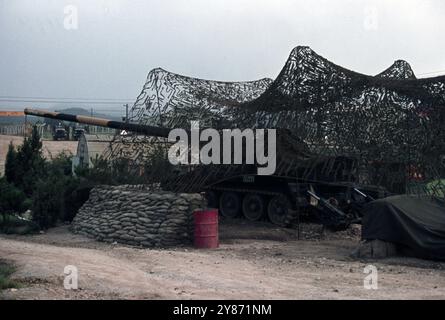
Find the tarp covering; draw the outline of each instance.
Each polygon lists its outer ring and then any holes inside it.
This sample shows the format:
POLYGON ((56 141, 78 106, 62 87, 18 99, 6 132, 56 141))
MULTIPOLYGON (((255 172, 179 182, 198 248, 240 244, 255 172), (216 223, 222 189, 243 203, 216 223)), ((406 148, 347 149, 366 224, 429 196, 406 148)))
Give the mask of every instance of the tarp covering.
POLYGON ((440 260, 445 260, 445 209, 444 202, 436 198, 426 196, 422 197, 417 196, 399 195, 378 200, 368 203, 364 208, 364 215, 362 223, 362 239, 371 240, 377 239, 401 245, 415 256, 427 259, 440 260))

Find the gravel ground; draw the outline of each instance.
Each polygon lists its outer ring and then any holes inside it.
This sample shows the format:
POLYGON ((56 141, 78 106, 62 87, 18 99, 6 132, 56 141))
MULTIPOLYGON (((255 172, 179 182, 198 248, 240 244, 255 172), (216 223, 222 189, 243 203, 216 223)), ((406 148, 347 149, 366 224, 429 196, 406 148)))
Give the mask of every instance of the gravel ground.
POLYGON ((43 234, 28 236, 0 236, 0 257, 17 265, 17 272, 12 276, 23 284, 18 290, 3 290, 0 295, 4 299, 445 299, 445 263, 402 257, 397 257, 371 261, 355 260, 349 256, 359 243, 360 227, 356 226, 346 231, 334 233, 327 231, 322 234, 320 225, 302 224, 299 241, 297 230, 278 228, 268 223, 252 223, 242 220, 222 221, 220 228, 221 246, 215 250, 201 250, 186 246, 166 249, 147 249, 101 243, 69 232, 67 226, 56 227, 43 234), (65 265, 75 265, 79 272, 79 290, 65 290, 63 284, 65 265), (371 264, 378 269, 378 290, 364 290, 363 283, 365 276, 364 267, 371 264))

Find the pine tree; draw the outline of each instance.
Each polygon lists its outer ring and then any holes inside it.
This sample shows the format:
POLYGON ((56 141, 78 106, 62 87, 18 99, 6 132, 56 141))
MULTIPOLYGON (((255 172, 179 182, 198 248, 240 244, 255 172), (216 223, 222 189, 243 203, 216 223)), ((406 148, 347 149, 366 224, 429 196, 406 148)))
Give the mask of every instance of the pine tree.
POLYGON ((25 139, 22 145, 18 149, 16 157, 15 174, 14 183, 24 191, 27 195, 31 195, 33 192, 33 187, 39 176, 43 174, 44 170, 44 160, 42 154, 42 144, 36 126, 33 127, 33 128, 31 137, 25 139))
POLYGON ((32 134, 29 140, 32 153, 35 157, 41 156, 42 150, 41 152, 42 147, 42 143, 36 126, 33 126, 32 134))
POLYGON ((12 141, 11 141, 8 147, 8 151, 6 156, 5 167, 5 176, 6 180, 10 183, 15 183, 16 181, 16 176, 17 156, 17 152, 14 147, 12 141))

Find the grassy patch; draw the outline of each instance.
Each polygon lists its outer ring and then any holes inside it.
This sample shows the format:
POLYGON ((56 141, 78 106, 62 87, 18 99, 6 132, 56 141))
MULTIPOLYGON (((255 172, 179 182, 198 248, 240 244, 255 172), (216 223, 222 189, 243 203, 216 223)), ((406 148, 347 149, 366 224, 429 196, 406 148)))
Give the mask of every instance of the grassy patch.
POLYGON ((0 261, 0 290, 2 290, 10 288, 16 288, 20 285, 14 281, 10 279, 10 277, 15 271, 15 267, 3 261, 0 261))

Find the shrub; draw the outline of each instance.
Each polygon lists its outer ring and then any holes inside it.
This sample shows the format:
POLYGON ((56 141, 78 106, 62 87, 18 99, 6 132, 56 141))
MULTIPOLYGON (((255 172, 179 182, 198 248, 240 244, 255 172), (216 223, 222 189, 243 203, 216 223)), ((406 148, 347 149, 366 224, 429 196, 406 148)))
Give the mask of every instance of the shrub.
POLYGON ((45 162, 43 158, 41 148, 43 147, 36 127, 34 125, 31 137, 25 139, 22 145, 18 147, 16 152, 11 143, 9 146, 7 157, 5 164, 5 176, 8 182, 13 184, 24 192, 28 196, 32 195, 34 182, 43 172, 45 162))
MULTIPOLYGON (((0 180, 0 211, 3 215, 2 225, 6 227, 7 221, 12 220, 11 213, 22 212, 29 208, 33 211, 33 223, 23 226, 34 230, 36 225, 42 229, 54 226, 58 220, 71 221, 82 204, 88 199, 90 182, 86 183, 87 187, 80 187, 80 180, 71 174, 71 156, 66 153, 62 153, 48 161, 44 161, 41 150, 42 146, 38 132, 34 126, 31 137, 25 139, 22 145, 15 149, 11 142, 9 146, 5 168, 5 179, 0 180)), ((3 228, 4 232, 13 232, 15 226, 11 225, 7 228, 3 228)), ((16 221, 19 225, 22 221, 16 221)))
POLYGON ((33 221, 38 224, 41 229, 46 229, 55 225, 63 209, 63 197, 64 195, 63 182, 55 176, 53 176, 44 180, 39 180, 35 185, 35 186, 32 198, 33 202, 33 221))
POLYGON ((2 215, 2 221, 1 225, 6 226, 9 220, 9 216, 14 213, 18 213, 23 211, 27 209, 26 206, 29 202, 25 202, 26 198, 25 194, 22 191, 6 181, 6 180, 3 176, 0 180, 0 212, 2 215))
POLYGON ((5 163, 5 177, 7 181, 12 183, 12 182, 16 181, 16 171, 17 153, 11 141, 8 147, 8 150, 5 163))
POLYGON ((88 198, 90 189, 89 184, 83 185, 79 178, 72 176, 71 171, 71 160, 69 155, 62 153, 56 157, 45 163, 44 172, 39 179, 34 185, 33 198, 32 196, 33 219, 43 230, 53 226, 59 221, 67 221, 71 222, 78 210, 88 198))
POLYGON ((37 232, 40 229, 38 225, 32 221, 21 219, 16 215, 10 215, 7 219, 7 220, 6 224, 2 225, 2 229, 1 231, 6 234, 21 234, 21 235, 33 233, 37 232))
POLYGON ((89 193, 92 188, 89 184, 85 185, 82 185, 79 179, 71 178, 67 183, 65 192, 64 197, 64 210, 61 216, 61 220, 71 222, 82 205, 87 201, 89 197, 89 193))
POLYGON ((10 279, 10 276, 15 272, 15 268, 13 266, 2 261, 0 261, 0 290, 2 290, 10 288, 14 288, 19 287, 17 283, 10 279))

